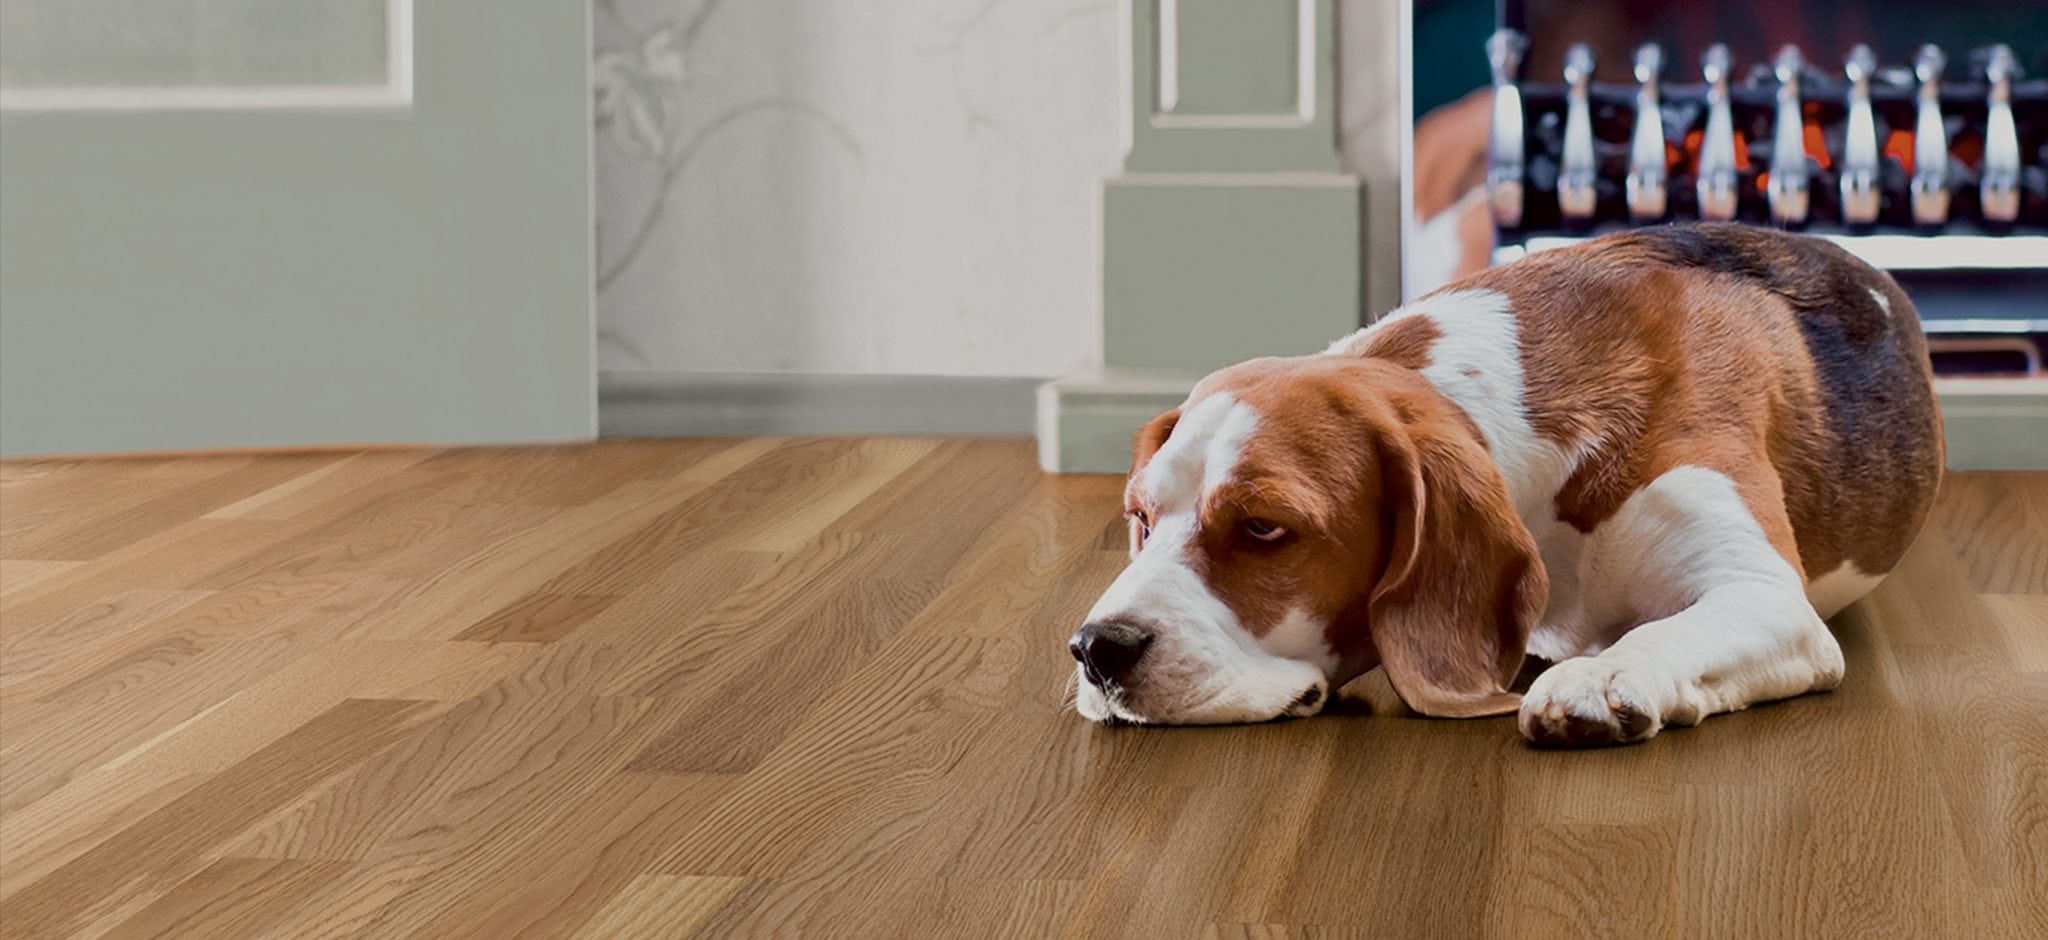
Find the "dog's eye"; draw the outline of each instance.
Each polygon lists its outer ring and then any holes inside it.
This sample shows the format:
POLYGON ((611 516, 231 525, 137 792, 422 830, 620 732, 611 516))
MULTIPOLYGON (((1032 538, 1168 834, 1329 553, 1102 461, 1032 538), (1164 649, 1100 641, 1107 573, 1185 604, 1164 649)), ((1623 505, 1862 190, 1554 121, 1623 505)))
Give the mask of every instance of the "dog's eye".
POLYGON ((1140 547, 1147 541, 1152 533, 1152 527, 1150 519, 1144 513, 1130 513, 1129 518, 1138 525, 1138 540, 1140 547))
POLYGON ((1266 520, 1258 519, 1248 519, 1243 524, 1243 531, 1250 537, 1261 542, 1274 542, 1288 534, 1286 529, 1266 520))

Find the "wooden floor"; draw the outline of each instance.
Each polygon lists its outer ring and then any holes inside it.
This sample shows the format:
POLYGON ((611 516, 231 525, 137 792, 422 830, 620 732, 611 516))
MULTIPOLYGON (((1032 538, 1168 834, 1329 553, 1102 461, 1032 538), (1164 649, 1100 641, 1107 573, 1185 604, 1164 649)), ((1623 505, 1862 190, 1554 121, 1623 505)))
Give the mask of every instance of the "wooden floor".
POLYGON ((1096 728, 1066 710, 1066 634, 1124 562, 1115 478, 1040 476, 1024 442, 879 440, 620 442, 577 448, 209 456, 0 465, 0 934, 42 936, 813 936, 1288 935, 1287 931, 1401 937, 1683 936, 2042 937, 2048 906, 2048 476, 1980 475, 1950 479, 1936 520, 1891 581, 1836 621, 1850 667, 1842 689, 1669 732, 1644 746, 1593 752, 1537 752, 1516 737, 1511 720, 1431 721, 1406 715, 1375 676, 1355 684, 1338 715, 1255 727, 1159 730, 1096 728))

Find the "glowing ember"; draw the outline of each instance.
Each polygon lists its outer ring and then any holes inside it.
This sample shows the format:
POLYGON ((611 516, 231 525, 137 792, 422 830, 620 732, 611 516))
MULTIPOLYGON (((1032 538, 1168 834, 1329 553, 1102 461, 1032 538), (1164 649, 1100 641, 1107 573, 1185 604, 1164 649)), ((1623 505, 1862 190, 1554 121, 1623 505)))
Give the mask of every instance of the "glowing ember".
POLYGON ((1803 132, 1804 148, 1807 155, 1815 160, 1824 169, 1831 168, 1831 159, 1827 149, 1822 128, 1817 123, 1803 123, 1803 132))
MULTIPOLYGON (((1691 167, 1696 174, 1703 141, 1703 130, 1695 129, 1687 132, 1683 140, 1682 155, 1674 158, 1691 167)), ((1735 164, 1739 172, 1749 170, 1749 160, 1746 138, 1739 132, 1733 136, 1735 164)))
POLYGON ((1883 146, 1882 153, 1899 161, 1905 172, 1910 175, 1914 168, 1914 137, 1910 131, 1892 128, 1883 146))

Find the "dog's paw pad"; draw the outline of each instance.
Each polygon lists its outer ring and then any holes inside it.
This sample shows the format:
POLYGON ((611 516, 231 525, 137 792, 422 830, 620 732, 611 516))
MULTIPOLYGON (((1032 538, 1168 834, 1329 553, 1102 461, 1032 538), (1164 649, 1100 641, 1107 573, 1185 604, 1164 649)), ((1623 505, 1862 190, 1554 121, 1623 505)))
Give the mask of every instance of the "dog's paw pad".
POLYGON ((1663 726, 1657 708, 1625 671, 1587 656, 1560 663, 1538 677, 1523 700, 1517 721, 1524 737, 1541 746, 1582 747, 1632 743, 1650 738, 1663 726))

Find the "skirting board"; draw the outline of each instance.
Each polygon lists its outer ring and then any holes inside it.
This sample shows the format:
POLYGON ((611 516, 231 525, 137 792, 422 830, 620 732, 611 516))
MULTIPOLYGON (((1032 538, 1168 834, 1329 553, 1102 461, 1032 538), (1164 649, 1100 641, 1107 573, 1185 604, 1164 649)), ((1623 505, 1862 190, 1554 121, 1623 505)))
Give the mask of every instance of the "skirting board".
POLYGON ((1026 377, 629 372, 605 372, 599 382, 599 434, 610 437, 680 437, 760 435, 898 435, 1025 436, 1033 432, 1036 389, 1045 379, 1026 377))
POLYGON ((2048 379, 1946 378, 1936 379, 1936 390, 1943 414, 1947 440, 1947 460, 1950 470, 2048 470, 2048 379))
MULTIPOLYGON (((1041 465, 1050 472, 1124 473, 1129 467, 1131 436, 1144 421, 1181 400, 1198 376, 1140 373, 1129 370, 1102 370, 1051 381, 1041 388, 1038 439, 1041 465)), ((1949 470, 2048 471, 2048 379, 1938 378, 1936 389, 1944 416, 1949 470)))

